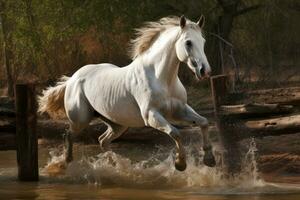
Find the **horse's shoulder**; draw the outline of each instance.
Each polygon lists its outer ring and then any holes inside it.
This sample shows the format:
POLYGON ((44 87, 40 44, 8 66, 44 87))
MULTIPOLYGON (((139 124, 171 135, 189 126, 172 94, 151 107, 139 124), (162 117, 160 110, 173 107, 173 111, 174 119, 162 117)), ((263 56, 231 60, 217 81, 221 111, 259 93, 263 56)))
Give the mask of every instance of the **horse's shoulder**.
POLYGON ((187 100, 187 93, 185 88, 179 78, 177 78, 177 80, 172 90, 172 96, 176 98, 182 100, 180 101, 186 102, 187 100))

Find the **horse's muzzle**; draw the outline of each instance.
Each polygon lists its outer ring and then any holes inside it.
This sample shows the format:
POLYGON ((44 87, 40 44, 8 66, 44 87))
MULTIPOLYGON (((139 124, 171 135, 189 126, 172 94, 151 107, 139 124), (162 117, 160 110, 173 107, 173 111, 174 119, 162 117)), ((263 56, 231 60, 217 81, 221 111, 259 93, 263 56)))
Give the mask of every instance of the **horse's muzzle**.
POLYGON ((199 80, 202 80, 210 77, 210 71, 205 69, 205 67, 203 66, 201 67, 197 67, 195 71, 196 78, 199 80))

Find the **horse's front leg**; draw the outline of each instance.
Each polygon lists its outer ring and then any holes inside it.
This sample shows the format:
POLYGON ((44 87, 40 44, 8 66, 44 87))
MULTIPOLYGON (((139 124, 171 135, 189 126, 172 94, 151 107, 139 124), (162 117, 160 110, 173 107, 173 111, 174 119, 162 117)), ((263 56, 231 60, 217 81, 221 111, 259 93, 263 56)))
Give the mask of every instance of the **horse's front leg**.
POLYGON ((204 156, 203 160, 204 164, 210 167, 215 167, 216 163, 214 156, 212 152, 212 146, 209 138, 208 131, 208 120, 204 117, 201 116, 197 113, 187 104, 186 104, 183 109, 179 109, 181 110, 175 114, 175 117, 177 121, 181 121, 187 123, 191 125, 195 125, 200 126, 202 132, 203 144, 204 156))
POLYGON ((161 113, 160 113, 155 109, 149 109, 144 115, 144 120, 146 125, 154 128, 162 132, 167 134, 175 141, 176 147, 176 153, 175 168, 180 171, 184 171, 186 168, 186 158, 184 148, 181 141, 181 135, 178 129, 177 129, 173 126, 165 119, 161 113))

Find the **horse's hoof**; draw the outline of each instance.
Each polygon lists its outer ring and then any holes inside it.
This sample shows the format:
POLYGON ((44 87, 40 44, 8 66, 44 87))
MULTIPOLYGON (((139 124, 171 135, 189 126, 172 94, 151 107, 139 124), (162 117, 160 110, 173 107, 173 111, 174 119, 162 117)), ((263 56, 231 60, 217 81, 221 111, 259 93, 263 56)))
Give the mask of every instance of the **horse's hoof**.
POLYGON ((175 166, 176 170, 180 171, 184 171, 186 168, 187 167, 186 162, 175 162, 175 166))
POLYGON ((215 167, 216 165, 215 157, 214 156, 210 150, 209 152, 205 152, 204 159, 203 157, 203 162, 206 166, 211 167, 215 167))

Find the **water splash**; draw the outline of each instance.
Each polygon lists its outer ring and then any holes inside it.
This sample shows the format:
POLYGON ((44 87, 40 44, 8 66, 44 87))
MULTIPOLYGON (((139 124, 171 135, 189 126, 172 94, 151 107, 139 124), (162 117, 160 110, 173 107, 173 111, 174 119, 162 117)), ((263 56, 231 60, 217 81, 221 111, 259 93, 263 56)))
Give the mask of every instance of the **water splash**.
MULTIPOLYGON (((244 154, 244 156, 241 160, 241 170, 238 174, 234 174, 234 176, 226 174, 224 170, 223 170, 224 174, 224 177, 226 177, 227 182, 226 182, 228 186, 231 186, 239 188, 248 188, 263 187, 267 185, 267 183, 260 177, 257 165, 256 156, 256 152, 259 150, 256 148, 256 144, 254 138, 251 138, 250 142, 249 143, 248 151, 244 154)), ((223 169, 225 169, 226 169, 226 167, 224 163, 223 165, 223 169)), ((224 156, 222 156, 223 160, 224 156)))
POLYGON ((253 138, 251 138, 248 151, 245 155, 244 159, 242 162, 242 172, 241 174, 243 179, 248 179, 248 184, 258 186, 264 186, 265 184, 265 183, 260 177, 258 171, 256 157, 256 153, 258 150, 256 146, 255 139, 253 138))
POLYGON ((224 171, 223 153, 220 149, 216 148, 214 153, 216 157, 217 167, 211 168, 203 165, 202 161, 204 153, 201 149, 195 149, 193 145, 186 146, 187 152, 187 169, 183 172, 177 171, 174 166, 174 150, 170 151, 165 147, 160 147, 149 159, 135 162, 124 156, 110 151, 105 153, 101 153, 96 156, 83 156, 78 160, 71 163, 66 167, 63 163, 64 157, 55 150, 50 151, 50 160, 43 170, 43 174, 48 174, 60 177, 73 182, 80 182, 106 186, 112 185, 130 187, 157 188, 185 188, 225 186, 250 187, 259 187, 264 185, 264 181, 259 178, 255 158, 256 146, 254 140, 252 140, 248 151, 246 154, 242 164, 242 169, 241 173, 231 179, 226 178, 224 171))

